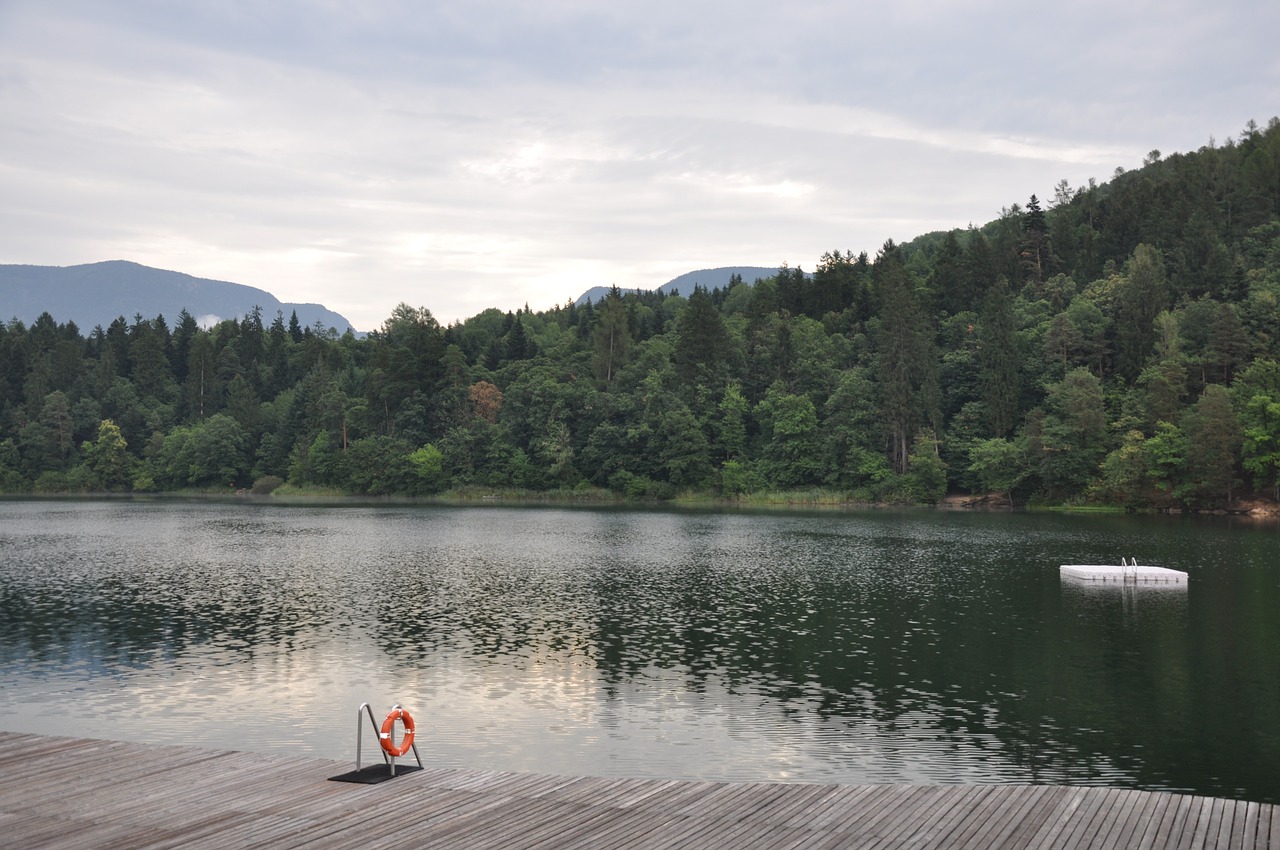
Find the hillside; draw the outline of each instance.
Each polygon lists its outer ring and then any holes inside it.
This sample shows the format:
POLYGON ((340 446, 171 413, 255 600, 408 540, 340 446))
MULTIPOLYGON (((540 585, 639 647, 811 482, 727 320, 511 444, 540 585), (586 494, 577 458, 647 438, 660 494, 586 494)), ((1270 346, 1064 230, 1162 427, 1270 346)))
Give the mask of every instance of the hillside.
MULTIPOLYGON (((732 278, 736 275, 749 284, 758 279, 774 276, 778 268, 754 267, 718 267, 720 268, 698 270, 686 273, 672 279, 653 290, 637 289, 624 290, 629 293, 660 292, 667 295, 677 293, 688 296, 697 285, 708 290, 719 288, 727 288, 732 278)), ((590 289, 575 300, 575 306, 580 307, 589 302, 599 302, 608 295, 612 287, 598 286, 590 289)))
POLYGON ((532 491, 663 499, 689 494, 785 501, 933 502, 963 492, 1020 504, 1097 504, 1161 510, 1237 510, 1280 495, 1280 119, 1249 126, 1235 139, 1187 153, 1149 154, 1145 167, 1075 188, 1059 181, 1043 204, 1034 192, 985 225, 886 242, 876 253, 831 252, 814 259, 811 274, 794 267, 717 286, 707 272, 693 272, 677 298, 660 291, 613 295, 538 312, 489 310, 444 328, 426 310, 400 305, 375 334, 335 339, 262 316, 227 319, 212 327, 144 318, 88 334, 59 314, 0 328, 0 491, 166 490, 290 485, 360 494, 532 491))
POLYGON ((287 321, 295 310, 300 324, 309 327, 319 323, 325 330, 332 328, 343 334, 350 326, 348 319, 318 304, 285 303, 263 290, 235 283, 198 278, 183 273, 152 268, 120 260, 66 267, 22 265, 0 265, 0 298, 5 320, 15 317, 30 325, 42 312, 48 312, 62 322, 72 321, 86 332, 99 325, 105 328, 119 316, 131 322, 138 313, 150 320, 161 314, 172 324, 184 309, 204 326, 248 314, 255 307, 260 307, 264 321, 270 322, 279 311, 287 321))

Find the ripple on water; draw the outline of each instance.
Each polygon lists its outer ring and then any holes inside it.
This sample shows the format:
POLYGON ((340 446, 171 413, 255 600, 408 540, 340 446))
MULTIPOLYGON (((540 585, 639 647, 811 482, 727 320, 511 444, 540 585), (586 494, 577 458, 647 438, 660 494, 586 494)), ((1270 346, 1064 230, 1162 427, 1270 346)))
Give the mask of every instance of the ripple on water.
POLYGON ((1258 800, 1275 798, 1280 746, 1253 718, 1280 715, 1269 664, 1280 638, 1266 614, 1277 602, 1275 550, 1200 526, 1052 517, 875 512, 813 515, 392 507, 298 508, 199 503, 6 503, 0 503, 0 713, 9 728, 51 733, 168 740, 349 758, 354 707, 367 699, 383 710, 396 700, 415 709, 422 748, 436 764, 512 770, 665 777, 863 782, 1054 782, 1242 792, 1258 800), (1087 562, 1120 550, 1148 561, 1186 557, 1206 580, 1182 594, 1120 594, 1060 586, 1058 561, 1087 562), (1240 566, 1229 575, 1216 566, 1226 553, 1240 566), (1241 652, 1237 629, 1255 636, 1256 644, 1241 652))

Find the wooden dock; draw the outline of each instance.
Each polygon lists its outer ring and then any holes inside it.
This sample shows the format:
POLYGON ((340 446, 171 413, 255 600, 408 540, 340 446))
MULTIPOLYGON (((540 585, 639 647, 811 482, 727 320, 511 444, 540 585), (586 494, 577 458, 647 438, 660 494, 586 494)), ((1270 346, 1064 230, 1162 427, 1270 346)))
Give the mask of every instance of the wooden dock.
POLYGON ((1280 806, 1122 789, 1045 786, 986 786, 838 785, 700 782, 549 776, 431 768, 373 786, 325 781, 352 768, 352 764, 290 756, 0 733, 0 846, 28 848, 307 847, 549 848, 645 848, 793 850, 919 848, 1219 848, 1280 849, 1280 806))

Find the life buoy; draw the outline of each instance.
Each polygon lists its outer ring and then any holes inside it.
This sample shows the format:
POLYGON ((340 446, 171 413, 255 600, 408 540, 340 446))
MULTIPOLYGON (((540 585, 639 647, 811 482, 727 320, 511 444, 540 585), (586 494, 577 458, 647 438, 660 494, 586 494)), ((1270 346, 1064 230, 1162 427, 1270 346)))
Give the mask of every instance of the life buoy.
POLYGON ((415 733, 415 725, 412 716, 402 708, 398 706, 392 709, 383 721, 379 737, 382 749, 388 754, 394 757, 400 757, 409 752, 413 744, 415 733), (398 747, 393 743, 392 734, 396 720, 401 720, 404 726, 404 735, 398 747))

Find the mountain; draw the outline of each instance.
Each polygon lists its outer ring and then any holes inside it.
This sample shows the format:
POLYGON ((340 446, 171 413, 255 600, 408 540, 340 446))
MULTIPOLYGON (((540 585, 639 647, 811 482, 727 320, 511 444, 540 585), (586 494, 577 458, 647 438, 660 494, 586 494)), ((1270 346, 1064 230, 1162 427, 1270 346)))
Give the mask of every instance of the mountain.
POLYGON ((205 327, 227 318, 241 318, 255 307, 261 308, 263 323, 271 323, 279 310, 287 321, 294 311, 301 325, 308 328, 318 322, 324 328, 345 332, 352 325, 345 317, 318 304, 282 302, 264 290, 235 283, 198 278, 187 274, 157 269, 119 260, 66 267, 0 264, 0 322, 14 317, 31 324, 42 312, 49 312, 58 323, 73 321, 85 332, 100 324, 104 328, 121 315, 130 323, 137 314, 150 319, 162 314, 171 326, 183 308, 205 327))
MULTIPOLYGON (((725 288, 734 274, 740 275, 745 282, 752 283, 757 279, 771 277, 777 273, 778 268, 756 267, 723 267, 719 268, 698 270, 681 275, 660 286, 657 290, 669 295, 675 292, 685 295, 691 294, 696 285, 701 285, 704 289, 725 288)), ((575 306, 581 306, 588 301, 595 303, 606 297, 612 287, 596 286, 582 294, 575 302, 575 306)), ((642 291, 638 289, 627 289, 623 292, 642 291)))

